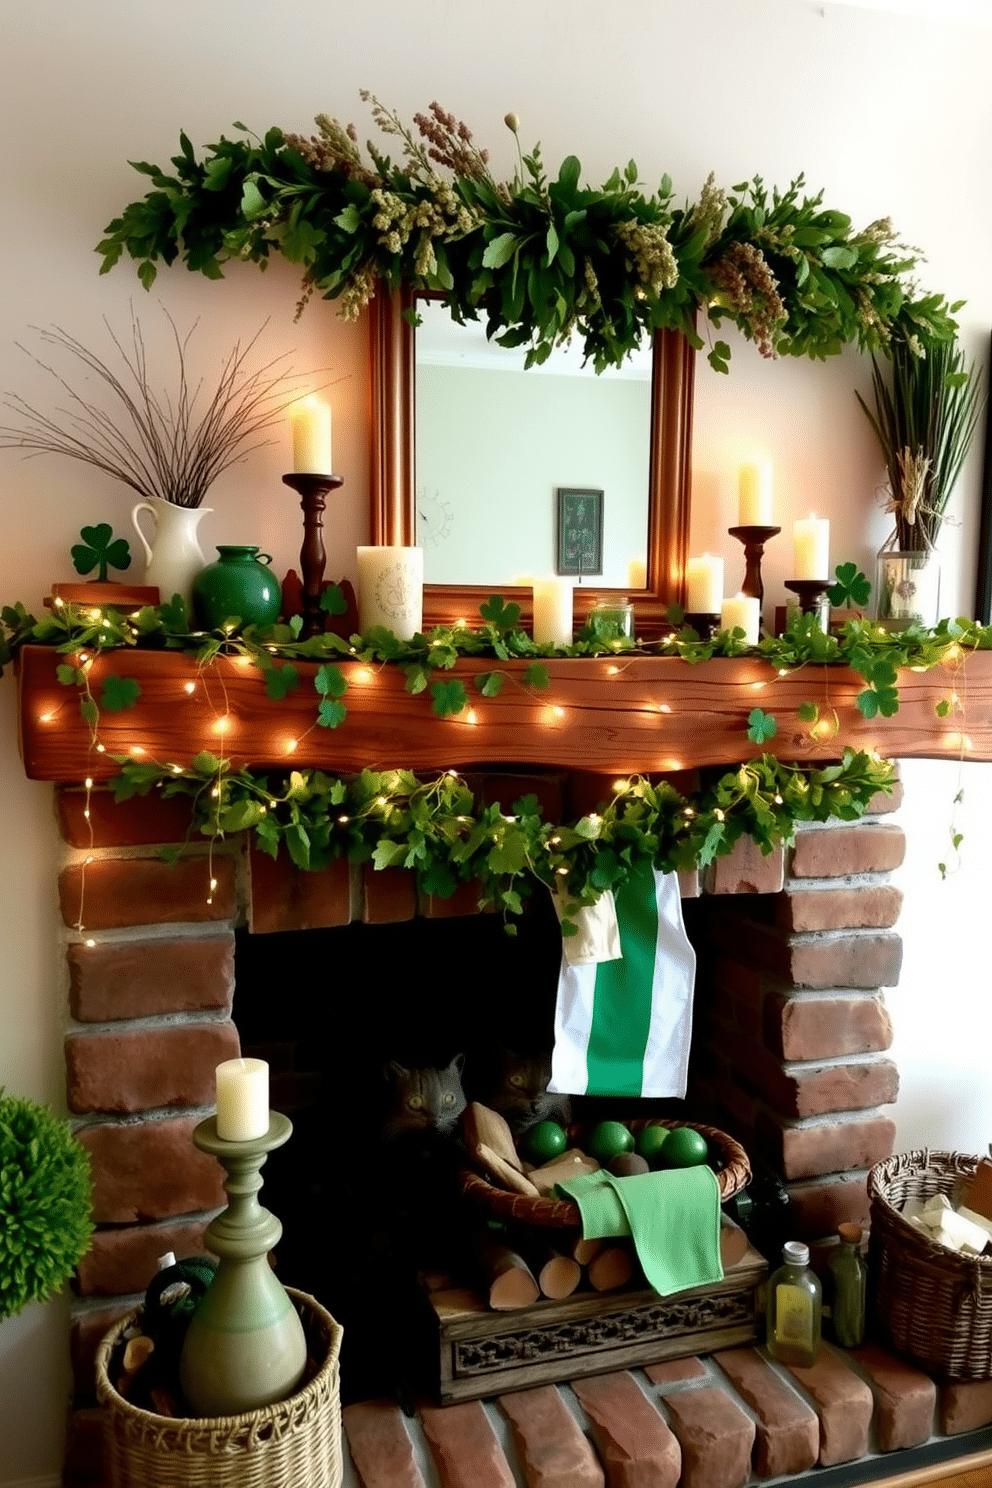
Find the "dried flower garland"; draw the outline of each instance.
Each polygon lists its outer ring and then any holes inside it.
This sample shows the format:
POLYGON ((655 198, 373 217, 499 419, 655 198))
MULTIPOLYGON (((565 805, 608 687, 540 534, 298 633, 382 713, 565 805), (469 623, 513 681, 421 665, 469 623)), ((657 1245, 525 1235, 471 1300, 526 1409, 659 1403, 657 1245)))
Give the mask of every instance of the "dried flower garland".
MULTIPOLYGON (((822 205, 822 193, 808 196, 801 176, 784 191, 767 190, 760 176, 726 191, 708 179, 697 202, 678 207, 667 175, 652 194, 642 192, 633 160, 596 189, 581 183, 581 162, 568 155, 553 177, 545 168, 539 146, 523 153, 511 180, 497 181, 467 126, 435 102, 408 126, 369 93, 362 92, 381 134, 398 142, 401 158, 395 163, 372 141, 363 155, 355 128, 321 113, 311 137, 271 127, 261 139, 235 124, 245 137, 209 145, 201 161, 184 133, 169 170, 142 161, 134 167, 150 179, 152 189, 111 222, 98 249, 106 272, 126 253, 138 261, 139 279, 148 288, 160 263, 181 258, 189 269, 219 278, 224 262, 241 258, 263 266, 274 252, 302 267, 305 301, 313 292, 336 301, 342 317, 357 317, 380 284, 437 291, 458 320, 483 318, 497 343, 527 348, 528 363, 542 363, 555 346, 575 335, 597 371, 618 363, 657 328, 679 329, 698 347, 697 315, 717 326, 729 320, 767 356, 796 355, 825 358, 850 343, 869 351, 884 350, 894 337, 915 346, 951 338, 954 310, 940 294, 918 295, 912 280, 918 255, 900 243, 887 217, 855 232, 847 215, 822 205)), ((717 340, 708 351, 711 365, 726 371, 730 349, 717 340)), ((517 138, 520 120, 508 113, 506 123, 517 138)))

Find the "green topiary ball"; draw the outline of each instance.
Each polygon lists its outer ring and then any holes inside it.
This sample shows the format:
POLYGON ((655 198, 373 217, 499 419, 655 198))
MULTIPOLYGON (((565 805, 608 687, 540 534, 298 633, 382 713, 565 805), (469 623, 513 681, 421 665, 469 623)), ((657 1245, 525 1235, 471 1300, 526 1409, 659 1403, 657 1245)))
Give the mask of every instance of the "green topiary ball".
POLYGON ((0 1087, 0 1320, 18 1314, 27 1302, 42 1301, 61 1288, 87 1249, 93 1226, 91 1222, 91 1179, 88 1156, 74 1139, 67 1124, 44 1107, 28 1099, 6 1096, 0 1087))

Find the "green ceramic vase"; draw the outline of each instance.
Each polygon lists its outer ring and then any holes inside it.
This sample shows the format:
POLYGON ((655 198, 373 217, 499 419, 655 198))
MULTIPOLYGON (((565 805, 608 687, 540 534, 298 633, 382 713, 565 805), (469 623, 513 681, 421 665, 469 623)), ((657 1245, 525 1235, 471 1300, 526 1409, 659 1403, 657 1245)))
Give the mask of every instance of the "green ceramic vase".
POLYGON ((193 607, 198 624, 205 629, 215 630, 236 616, 243 625, 272 625, 278 618, 281 606, 281 590, 268 566, 272 561, 270 556, 259 551, 256 545, 217 545, 219 558, 201 570, 193 583, 193 607))

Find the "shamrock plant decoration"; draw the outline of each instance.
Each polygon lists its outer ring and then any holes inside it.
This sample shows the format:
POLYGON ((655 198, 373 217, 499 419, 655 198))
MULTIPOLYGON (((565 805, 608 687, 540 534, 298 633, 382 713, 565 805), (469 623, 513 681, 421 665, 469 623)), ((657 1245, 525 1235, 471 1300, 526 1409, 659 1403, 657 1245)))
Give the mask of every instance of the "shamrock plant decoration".
POLYGON ((132 562, 128 541, 123 538, 114 538, 110 523, 100 523, 93 526, 85 526, 80 531, 81 543, 73 545, 70 551, 75 569, 83 577, 98 568, 97 582, 107 582, 108 568, 127 570, 132 562))

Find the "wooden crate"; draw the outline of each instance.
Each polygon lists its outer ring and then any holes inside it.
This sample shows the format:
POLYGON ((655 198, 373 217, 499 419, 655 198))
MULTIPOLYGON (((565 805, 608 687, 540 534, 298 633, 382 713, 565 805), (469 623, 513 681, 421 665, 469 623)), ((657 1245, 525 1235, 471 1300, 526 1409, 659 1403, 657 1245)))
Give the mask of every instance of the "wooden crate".
POLYGON ((662 1298, 651 1289, 603 1294, 585 1291, 560 1302, 542 1301, 527 1309, 510 1312, 491 1312, 478 1294, 467 1289, 440 1290, 426 1296, 438 1347, 438 1372, 431 1382, 442 1405, 701 1353, 744 1344, 756 1338, 769 1264, 750 1246, 742 1259, 717 1283, 662 1298))

